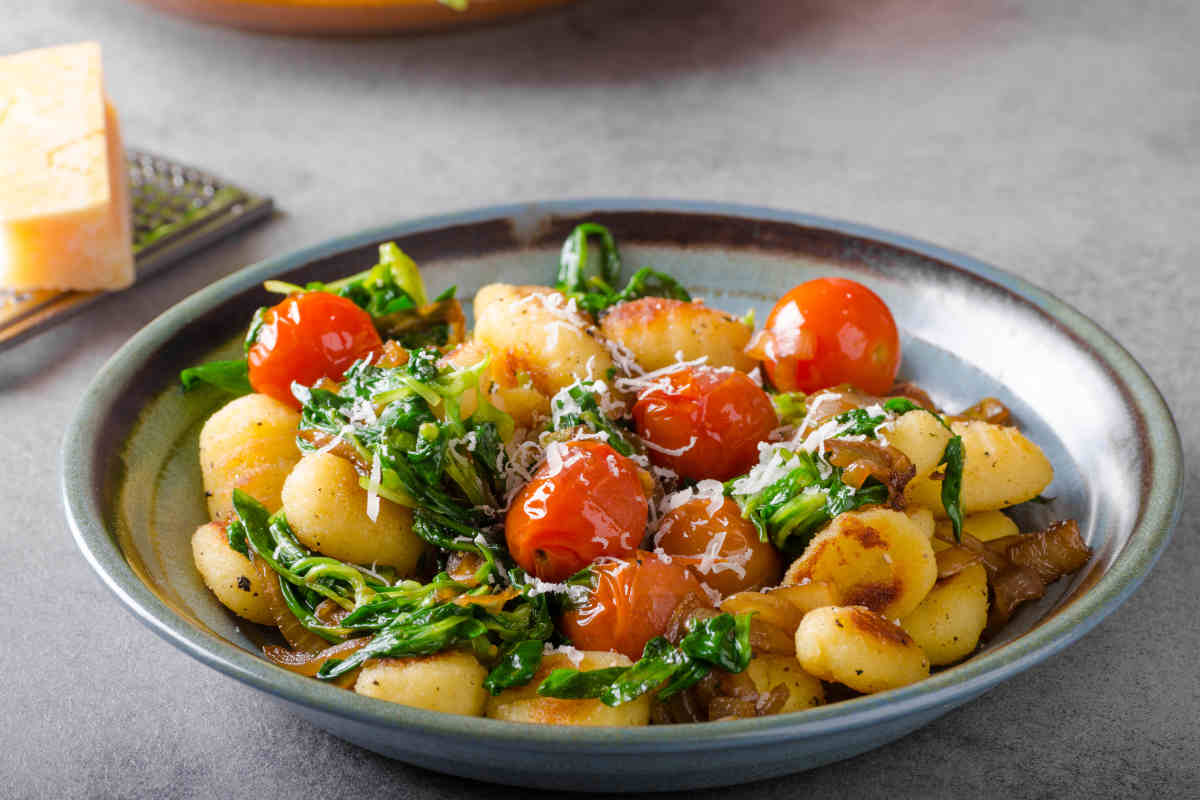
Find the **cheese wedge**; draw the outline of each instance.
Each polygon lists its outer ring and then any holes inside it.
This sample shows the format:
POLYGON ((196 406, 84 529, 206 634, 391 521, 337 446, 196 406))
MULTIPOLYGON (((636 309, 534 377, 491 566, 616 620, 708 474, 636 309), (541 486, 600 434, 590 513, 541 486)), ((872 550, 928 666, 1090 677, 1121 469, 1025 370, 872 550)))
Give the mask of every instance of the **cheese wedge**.
POLYGON ((0 58, 0 287, 16 289, 118 289, 134 282, 128 178, 116 114, 104 93, 99 44, 85 43, 25 52, 0 58))

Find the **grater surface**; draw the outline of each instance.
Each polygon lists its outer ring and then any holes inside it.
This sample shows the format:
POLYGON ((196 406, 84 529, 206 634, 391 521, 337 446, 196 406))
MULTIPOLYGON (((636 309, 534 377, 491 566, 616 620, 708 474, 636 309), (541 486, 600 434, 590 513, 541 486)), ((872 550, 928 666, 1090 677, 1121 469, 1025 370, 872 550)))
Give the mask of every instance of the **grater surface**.
MULTIPOLYGON (((135 281, 140 281, 212 243, 270 214, 273 207, 271 199, 256 195, 201 170, 148 153, 136 150, 127 152, 132 208, 132 246, 135 259, 135 281)), ((14 292, 0 288, 0 351, 67 319, 109 292, 44 290, 14 292)))

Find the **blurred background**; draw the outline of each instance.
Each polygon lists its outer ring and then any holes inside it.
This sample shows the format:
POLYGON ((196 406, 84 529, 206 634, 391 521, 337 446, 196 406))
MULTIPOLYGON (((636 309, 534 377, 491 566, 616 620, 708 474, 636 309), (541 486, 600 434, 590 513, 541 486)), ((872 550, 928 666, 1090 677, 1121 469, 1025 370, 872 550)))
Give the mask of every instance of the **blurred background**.
MULTIPOLYGON (((103 43, 108 87, 121 116, 127 144, 194 164, 275 199, 279 214, 0 358, 0 436, 7 437, 5 472, 33 485, 30 504, 7 510, 15 530, 44 529, 46 541, 28 576, 35 585, 73 586, 72 608, 53 612, 70 633, 51 648, 34 625, 3 622, 8 715, 44 722, 0 730, 0 758, 15 796, 344 796, 383 791, 403 797, 518 796, 518 790, 478 785, 381 759, 329 736, 161 642, 118 606, 75 553, 57 507, 56 435, 7 422, 14 410, 37 402, 54 420, 69 417, 82 386, 121 343, 170 304, 245 264, 377 224, 490 204, 603 195, 729 201, 815 213, 895 230, 965 252, 1042 285, 1110 330, 1150 372, 1176 413, 1194 463, 1200 376, 1183 346, 1200 336, 1200 285, 1192 276, 1200 249, 1200 4, 981 0, 587 0, 499 25, 391 38, 292 38, 209 27, 124 0, 0 0, 0 53, 93 38, 103 43), (87 683, 92 670, 104 670, 105 690, 56 691, 55 684, 87 683)), ((1194 620, 1177 588, 1193 584, 1200 562, 1194 522, 1187 522, 1150 579, 1132 600, 1077 646, 883 751, 799 776, 701 795, 860 797, 888 784, 901 796, 1145 796, 1199 786, 1194 620), (1192 645, 1163 651, 1143 636, 1154 626, 1192 645)), ((0 539, 0 560, 16 559, 28 545, 0 539)))

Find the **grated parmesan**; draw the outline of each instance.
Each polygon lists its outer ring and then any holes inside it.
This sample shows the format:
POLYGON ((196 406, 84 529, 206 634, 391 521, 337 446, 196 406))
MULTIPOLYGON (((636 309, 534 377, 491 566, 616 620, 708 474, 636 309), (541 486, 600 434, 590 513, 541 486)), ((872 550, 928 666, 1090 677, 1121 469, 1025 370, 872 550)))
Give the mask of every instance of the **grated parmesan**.
POLYGON ((378 452, 374 452, 372 456, 372 463, 368 486, 366 513, 368 517, 373 523, 377 521, 380 503, 378 491, 380 487, 381 473, 381 460, 378 452))

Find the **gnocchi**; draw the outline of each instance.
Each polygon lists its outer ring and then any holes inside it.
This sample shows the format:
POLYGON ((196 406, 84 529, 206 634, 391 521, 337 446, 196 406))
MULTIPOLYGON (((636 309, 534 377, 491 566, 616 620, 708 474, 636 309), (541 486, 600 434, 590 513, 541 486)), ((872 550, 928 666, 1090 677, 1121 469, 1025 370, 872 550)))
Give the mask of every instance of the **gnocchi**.
POLYGON ((275 621, 261 575, 248 558, 230 547, 224 526, 214 523, 209 523, 199 527, 192 536, 191 545, 194 562, 205 584, 226 608, 249 621, 264 625, 272 625, 275 621))
POLYGON ((407 507, 379 498, 376 518, 370 519, 367 492, 360 485, 358 473, 349 461, 329 453, 313 453, 302 458, 285 480, 282 492, 283 510, 296 537, 306 546, 335 558, 362 565, 380 564, 394 567, 402 575, 412 574, 425 548, 424 542, 412 531, 412 513, 407 507))
POLYGON ((871 693, 903 687, 929 676, 930 662, 924 651, 903 629, 865 606, 844 606, 817 609, 805 616, 795 634, 796 655, 802 668, 808 673, 822 680, 840 683, 862 693, 871 693))
POLYGON ((482 716, 487 702, 487 691, 482 687, 487 671, 470 652, 449 650, 427 656, 406 658, 386 658, 366 663, 353 687, 356 693, 407 706, 446 713, 469 716, 482 716))
POLYGON ((601 319, 601 329, 604 336, 628 349, 642 368, 651 371, 666 368, 680 359, 687 361, 704 358, 709 366, 730 367, 747 373, 757 365, 744 351, 751 336, 751 327, 727 312, 709 307, 698 301, 688 302, 666 298, 648 297, 617 305, 601 319))
POLYGON ((826 530, 814 538, 802 556, 785 573, 784 583, 797 584, 806 580, 828 582, 836 586, 847 604, 866 606, 889 618, 903 617, 917 607, 937 579, 937 569, 933 549, 929 539, 917 524, 903 513, 877 508, 844 513, 836 518, 826 530))
POLYGON ((199 438, 199 455, 207 503, 211 520, 226 520, 233 517, 232 492, 236 487, 253 496, 271 511, 278 510, 282 504, 281 494, 284 480, 301 455, 295 441, 300 415, 286 405, 264 394, 250 394, 232 401, 213 414, 202 427, 199 438))

